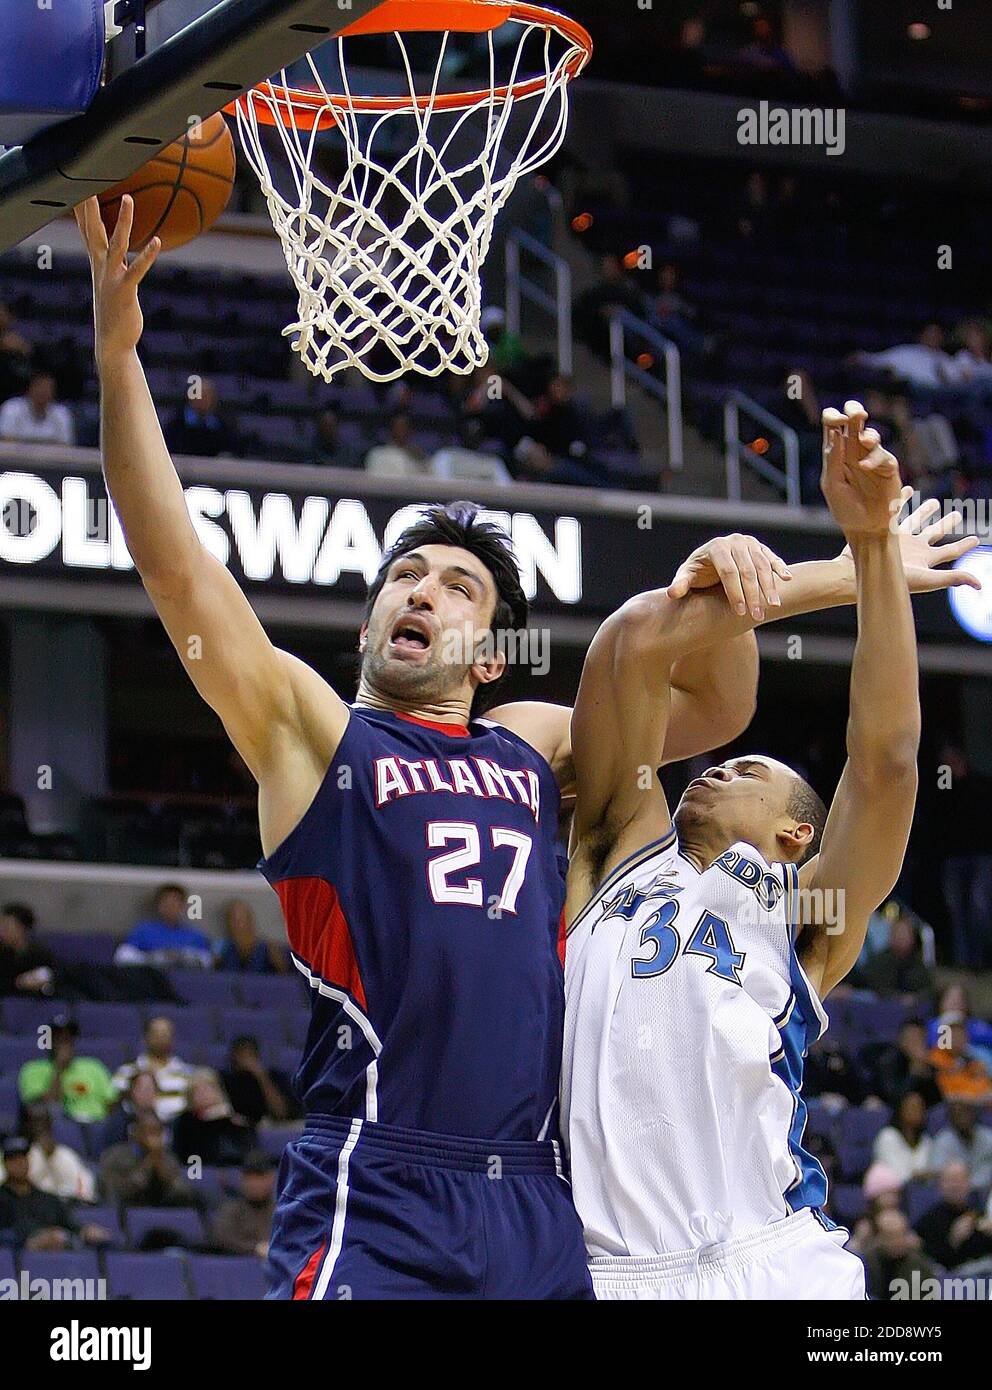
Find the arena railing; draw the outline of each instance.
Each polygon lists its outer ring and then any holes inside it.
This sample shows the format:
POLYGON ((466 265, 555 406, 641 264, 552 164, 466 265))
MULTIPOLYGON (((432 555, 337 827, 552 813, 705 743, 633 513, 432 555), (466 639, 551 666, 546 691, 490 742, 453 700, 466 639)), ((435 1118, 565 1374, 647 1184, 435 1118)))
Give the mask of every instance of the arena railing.
POLYGON ((681 354, 676 344, 657 330, 625 309, 616 308, 610 314, 610 340, 612 403, 615 408, 624 409, 627 403, 627 381, 632 380, 661 403, 667 417, 668 465, 670 472, 682 472, 684 465, 684 437, 681 377, 681 354), (660 354, 664 365, 664 380, 660 379, 641 363, 645 346, 660 354), (635 357, 628 350, 628 334, 641 340, 635 357))
POLYGON ((781 492, 790 508, 801 506, 799 442, 797 433, 742 392, 735 391, 724 401, 724 423, 727 500, 738 501, 742 500, 741 469, 742 464, 781 492), (755 450, 753 437, 748 443, 741 439, 741 417, 752 421, 781 441, 784 454, 784 469, 778 467, 755 450))
POLYGON ((525 300, 554 320, 556 330, 558 371, 563 375, 572 376, 574 361, 572 306, 572 273, 568 262, 521 229, 513 229, 506 239, 506 310, 508 331, 516 335, 521 333, 522 309, 525 300), (524 272, 522 263, 525 255, 539 262, 551 271, 554 281, 554 293, 550 293, 540 282, 524 272))

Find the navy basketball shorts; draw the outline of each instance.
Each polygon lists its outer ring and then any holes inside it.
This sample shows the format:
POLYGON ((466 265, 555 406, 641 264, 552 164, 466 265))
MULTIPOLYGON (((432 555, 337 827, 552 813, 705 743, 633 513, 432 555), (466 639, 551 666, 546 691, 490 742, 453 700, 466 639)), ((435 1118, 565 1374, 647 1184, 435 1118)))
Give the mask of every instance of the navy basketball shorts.
POLYGON ((280 1167, 277 1205, 269 1250, 267 1298, 289 1300, 411 1299, 593 1299, 580 1224, 554 1143, 464 1139, 333 1117, 310 1116, 302 1137, 286 1147, 280 1167))

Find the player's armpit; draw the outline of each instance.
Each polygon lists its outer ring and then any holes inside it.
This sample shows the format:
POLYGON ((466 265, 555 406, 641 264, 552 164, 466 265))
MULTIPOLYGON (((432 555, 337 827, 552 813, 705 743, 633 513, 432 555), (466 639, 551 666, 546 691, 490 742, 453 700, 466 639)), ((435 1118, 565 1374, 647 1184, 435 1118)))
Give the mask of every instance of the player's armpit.
POLYGON ((569 707, 539 702, 520 701, 501 706, 488 712, 484 717, 508 729, 522 738, 547 761, 553 772, 563 795, 574 792, 574 766, 572 762, 570 728, 572 711, 569 707))
POLYGON ((833 800, 823 835, 820 853, 800 869, 800 959, 822 999, 851 972, 863 949, 871 914, 886 900, 898 881, 912 824, 917 790, 917 769, 914 749, 907 748, 905 758, 893 757, 877 776, 861 776, 849 762, 833 800))

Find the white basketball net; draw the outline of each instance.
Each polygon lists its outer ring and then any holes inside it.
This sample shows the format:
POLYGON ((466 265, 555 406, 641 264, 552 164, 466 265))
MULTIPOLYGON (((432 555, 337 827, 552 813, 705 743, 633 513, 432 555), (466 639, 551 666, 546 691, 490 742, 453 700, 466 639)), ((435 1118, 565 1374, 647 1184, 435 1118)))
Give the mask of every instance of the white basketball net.
POLYGON ((445 371, 468 374, 488 361, 488 346, 479 324, 482 310, 481 271, 490 248, 494 221, 520 179, 539 169, 561 146, 567 129, 569 76, 580 50, 556 32, 537 24, 512 21, 522 31, 510 57, 488 34, 489 90, 470 110, 450 111, 436 107, 450 34, 440 35, 438 59, 427 91, 419 92, 402 33, 391 36, 397 41, 411 99, 388 111, 356 110, 345 61, 345 39, 338 40, 345 101, 331 99, 311 55, 308 60, 319 115, 336 113, 336 129, 323 132, 308 116, 299 124, 286 71, 238 104, 237 119, 243 148, 259 180, 299 296, 298 318, 284 330, 313 375, 329 380, 351 366, 378 382, 389 382, 412 370, 433 377, 445 371), (320 139, 344 138, 347 164, 345 176, 333 188, 313 168, 320 139), (506 149, 513 110, 525 100, 533 104, 533 121, 515 154, 506 149), (513 86, 535 75, 522 65, 540 48, 545 85, 526 97, 513 97, 513 86), (270 169, 264 133, 273 129, 256 112, 263 103, 277 116, 273 146, 281 145, 291 178, 283 165, 270 169), (467 137, 480 152, 464 156, 467 137), (397 135, 402 135, 402 153, 395 155, 397 135), (422 110, 415 98, 429 95, 422 110))

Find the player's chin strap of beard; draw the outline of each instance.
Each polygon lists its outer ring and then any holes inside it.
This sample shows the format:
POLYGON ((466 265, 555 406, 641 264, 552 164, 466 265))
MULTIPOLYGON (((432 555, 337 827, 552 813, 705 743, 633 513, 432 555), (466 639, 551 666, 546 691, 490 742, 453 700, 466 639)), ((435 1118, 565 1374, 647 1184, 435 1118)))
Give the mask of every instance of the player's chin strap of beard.
POLYGON ((698 1242, 695 1248, 695 1259, 698 1273, 698 1263, 706 1251, 712 1248, 726 1244, 732 1237, 732 1219, 718 1212, 695 1212, 690 1215, 689 1222, 690 1229, 698 1242))

